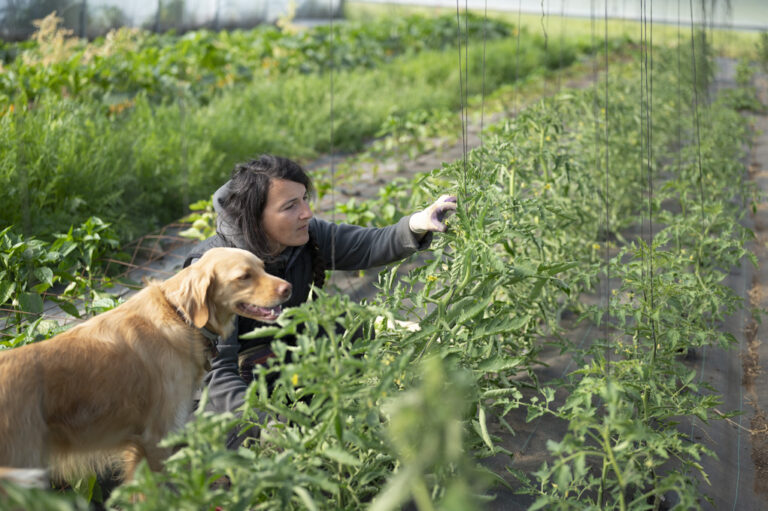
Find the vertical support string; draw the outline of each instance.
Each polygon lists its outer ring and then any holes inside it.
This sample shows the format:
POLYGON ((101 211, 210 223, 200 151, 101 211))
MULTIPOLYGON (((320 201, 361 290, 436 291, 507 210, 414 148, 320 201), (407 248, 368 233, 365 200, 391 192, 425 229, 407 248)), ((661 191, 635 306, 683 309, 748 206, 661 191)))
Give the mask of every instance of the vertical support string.
MULTIPOLYGON (((689 0, 691 16, 691 39, 692 61, 694 104, 694 128, 697 139, 698 172, 699 176, 698 183, 699 193, 700 213, 703 222, 704 219, 703 178, 701 146, 699 109, 698 92, 698 80, 696 62, 695 28, 693 13, 693 0, 689 0)), ((697 264, 701 263, 697 260, 697 264)))
POLYGON ((561 75, 563 68, 563 52, 564 42, 565 20, 565 8, 566 0, 561 0, 561 7, 560 16, 561 18, 559 40, 559 63, 558 72, 556 75, 556 89, 559 93, 561 89, 561 75))
POLYGON ((548 37, 547 30, 545 25, 546 15, 544 4, 544 0, 541 0, 540 4, 542 12, 541 21, 541 25, 544 36, 544 50, 546 54, 548 47, 548 37))
MULTIPOLYGON (((645 166, 644 161, 646 157, 645 150, 646 139, 645 128, 646 104, 645 102, 646 94, 645 70, 643 64, 645 56, 647 42, 645 38, 644 26, 645 18, 645 1, 641 0, 640 5, 640 66, 640 113, 639 132, 640 130, 639 145, 640 155, 639 162, 640 164, 639 175, 643 177, 645 170, 645 166)), ((647 238, 645 233, 646 227, 645 209, 641 209, 641 221, 640 238, 643 243, 647 238)), ((640 244, 642 262, 641 269, 641 282, 646 282, 645 248, 640 244)), ((648 299, 646 286, 642 286, 643 302, 647 303, 648 299)))
MULTIPOLYGON (((592 78, 594 90, 592 94, 592 112, 594 123, 593 129, 594 133, 593 155, 595 168, 599 168, 600 164, 600 129, 599 124, 600 120, 598 62, 599 57, 597 48, 596 37, 596 19, 595 0, 590 0, 590 43, 592 55, 592 78)), ((607 342, 607 326, 610 297, 607 291, 607 277, 605 282, 601 282, 600 290, 601 298, 606 304, 603 316, 602 330, 605 337, 606 347, 605 355, 606 361, 611 360, 610 349, 607 342)), ((607 226, 603 226, 601 234, 601 240, 606 248, 608 244, 608 235, 607 226)), ((607 266, 604 270, 607 276, 607 266)), ((607 196, 603 198, 607 203, 607 196)))
MULTIPOLYGON (((457 0, 456 7, 458 55, 459 86, 460 106, 460 113, 462 140, 463 164, 463 191, 465 198, 467 194, 467 124, 466 120, 467 116, 465 106, 465 85, 462 70, 462 47, 461 28, 460 7, 459 0, 457 0)), ((465 8, 465 17, 466 15, 466 6, 465 8)))
MULTIPOLYGON (((681 54, 681 25, 680 4, 680 0, 677 0, 677 85, 677 102, 676 106, 677 112, 677 172, 679 176, 681 174, 682 160, 682 110, 681 112, 682 103, 681 54)), ((687 207, 684 212, 687 212, 687 207)))
MULTIPOLYGON (((648 270, 650 302, 651 311, 655 309, 654 275, 654 254, 653 241, 654 237, 653 228, 653 210, 654 188, 653 173, 654 169, 652 128, 653 108, 652 100, 653 94, 653 4, 651 0, 650 12, 651 26, 648 30, 647 17, 645 22, 646 34, 645 70, 646 88, 646 110, 647 136, 648 208, 649 230, 648 270), (648 67, 650 60, 650 70, 648 67)), ((656 334, 656 322, 651 318, 651 338, 653 343, 652 352, 652 360, 655 364, 658 345, 656 334)))
MULTIPOLYGON (((604 186, 605 226, 606 239, 604 245, 605 283, 606 309, 607 315, 610 319, 611 312, 610 307, 611 288, 610 283, 610 256, 608 235, 611 231, 610 226, 609 204, 608 200, 609 196, 609 127, 608 123, 609 117, 609 105, 608 101, 609 79, 608 46, 608 0, 604 1, 604 32, 605 70, 604 113, 604 136, 605 158, 604 186)), ((609 337, 607 320, 604 324, 604 336, 607 342, 609 337)), ((610 371, 610 364, 607 366, 610 371)))
POLYGON ((484 18, 483 25, 483 45, 482 68, 481 108, 480 135, 480 146, 483 147, 484 143, 483 130, 484 132, 484 112, 485 90, 486 68, 486 54, 487 32, 487 0, 485 0, 484 18))
POLYGON ((334 133, 334 69, 335 65, 334 44, 334 25, 333 21, 334 13, 334 0, 329 0, 329 21, 330 27, 329 34, 329 59, 330 63, 329 76, 330 108, 330 139, 329 143, 330 161, 329 169, 330 173, 330 187, 331 201, 333 205, 332 210, 332 224, 331 251, 331 271, 335 271, 336 263, 336 219, 335 215, 336 211, 335 184, 334 133))
POLYGON ((517 32, 516 51, 516 56, 515 73, 513 95, 513 113, 516 117, 519 112, 518 98, 519 76, 519 66, 520 44, 521 22, 521 6, 522 0, 518 0, 518 5, 517 32))

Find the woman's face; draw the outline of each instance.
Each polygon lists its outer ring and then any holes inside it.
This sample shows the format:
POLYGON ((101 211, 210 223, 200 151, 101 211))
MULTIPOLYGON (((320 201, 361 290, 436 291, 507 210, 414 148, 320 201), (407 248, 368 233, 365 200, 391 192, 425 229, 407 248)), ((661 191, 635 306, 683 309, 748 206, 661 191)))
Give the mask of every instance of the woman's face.
POLYGON ((308 226, 313 214, 310 208, 306 189, 304 185, 293 181, 282 179, 271 179, 266 204, 263 214, 262 223, 264 231, 270 243, 270 250, 274 255, 281 252, 287 247, 305 245, 309 239, 308 226))

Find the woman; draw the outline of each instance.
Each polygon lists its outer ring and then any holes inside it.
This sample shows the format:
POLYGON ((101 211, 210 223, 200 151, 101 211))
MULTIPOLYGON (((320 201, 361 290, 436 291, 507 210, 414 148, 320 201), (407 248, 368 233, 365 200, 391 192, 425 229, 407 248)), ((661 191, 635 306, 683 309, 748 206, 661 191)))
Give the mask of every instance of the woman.
MULTIPOLYGON (((288 159, 267 155, 235 166, 231 179, 214 194, 213 201, 217 215, 217 234, 200 244, 186 259, 185 267, 212 247, 227 246, 250 250, 264 261, 266 271, 291 283, 293 287, 292 297, 282 306, 296 306, 307 300, 311 285, 323 287, 326 269, 356 270, 378 266, 402 259, 429 246, 433 232, 444 232, 443 217, 456 209, 456 198, 445 194, 425 210, 401 219, 397 224, 382 228, 366 228, 344 224, 336 224, 315 218, 310 208, 309 199, 312 189, 311 179, 300 165, 288 159)), ((272 338, 239 341, 239 336, 261 325, 253 320, 239 316, 237 328, 230 338, 219 342, 219 352, 206 379, 209 389, 209 406, 217 412, 234 412, 242 406, 248 385, 253 378, 253 368, 273 356, 270 346, 272 338)), ((228 443, 234 447, 241 440, 233 436, 228 443)))

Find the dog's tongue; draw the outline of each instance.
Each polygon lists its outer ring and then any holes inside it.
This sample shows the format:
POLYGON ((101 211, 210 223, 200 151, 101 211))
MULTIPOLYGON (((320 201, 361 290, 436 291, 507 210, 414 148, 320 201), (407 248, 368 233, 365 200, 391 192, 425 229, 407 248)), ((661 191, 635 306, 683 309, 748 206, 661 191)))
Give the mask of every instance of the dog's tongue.
POLYGON ((280 314, 282 310, 281 306, 269 307, 264 307, 256 306, 248 304, 243 304, 243 308, 249 313, 256 316, 260 316, 272 319, 273 318, 277 318, 280 314))

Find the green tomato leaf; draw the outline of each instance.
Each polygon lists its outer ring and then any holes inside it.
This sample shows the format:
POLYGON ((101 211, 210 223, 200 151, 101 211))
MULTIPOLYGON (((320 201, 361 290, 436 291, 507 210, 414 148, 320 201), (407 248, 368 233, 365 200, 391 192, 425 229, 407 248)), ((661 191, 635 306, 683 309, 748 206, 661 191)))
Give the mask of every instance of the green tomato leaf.
POLYGON ((360 465, 360 460, 359 460, 349 453, 338 447, 330 447, 322 451, 322 455, 330 459, 343 465, 358 466, 360 465))
POLYGON ((0 304, 4 304, 10 300, 14 292, 16 287, 15 283, 10 281, 2 280, 0 283, 0 304))
POLYGON ((32 313, 39 314, 43 312, 43 301, 40 295, 35 293, 23 292, 18 295, 18 299, 20 307, 23 311, 32 313))

